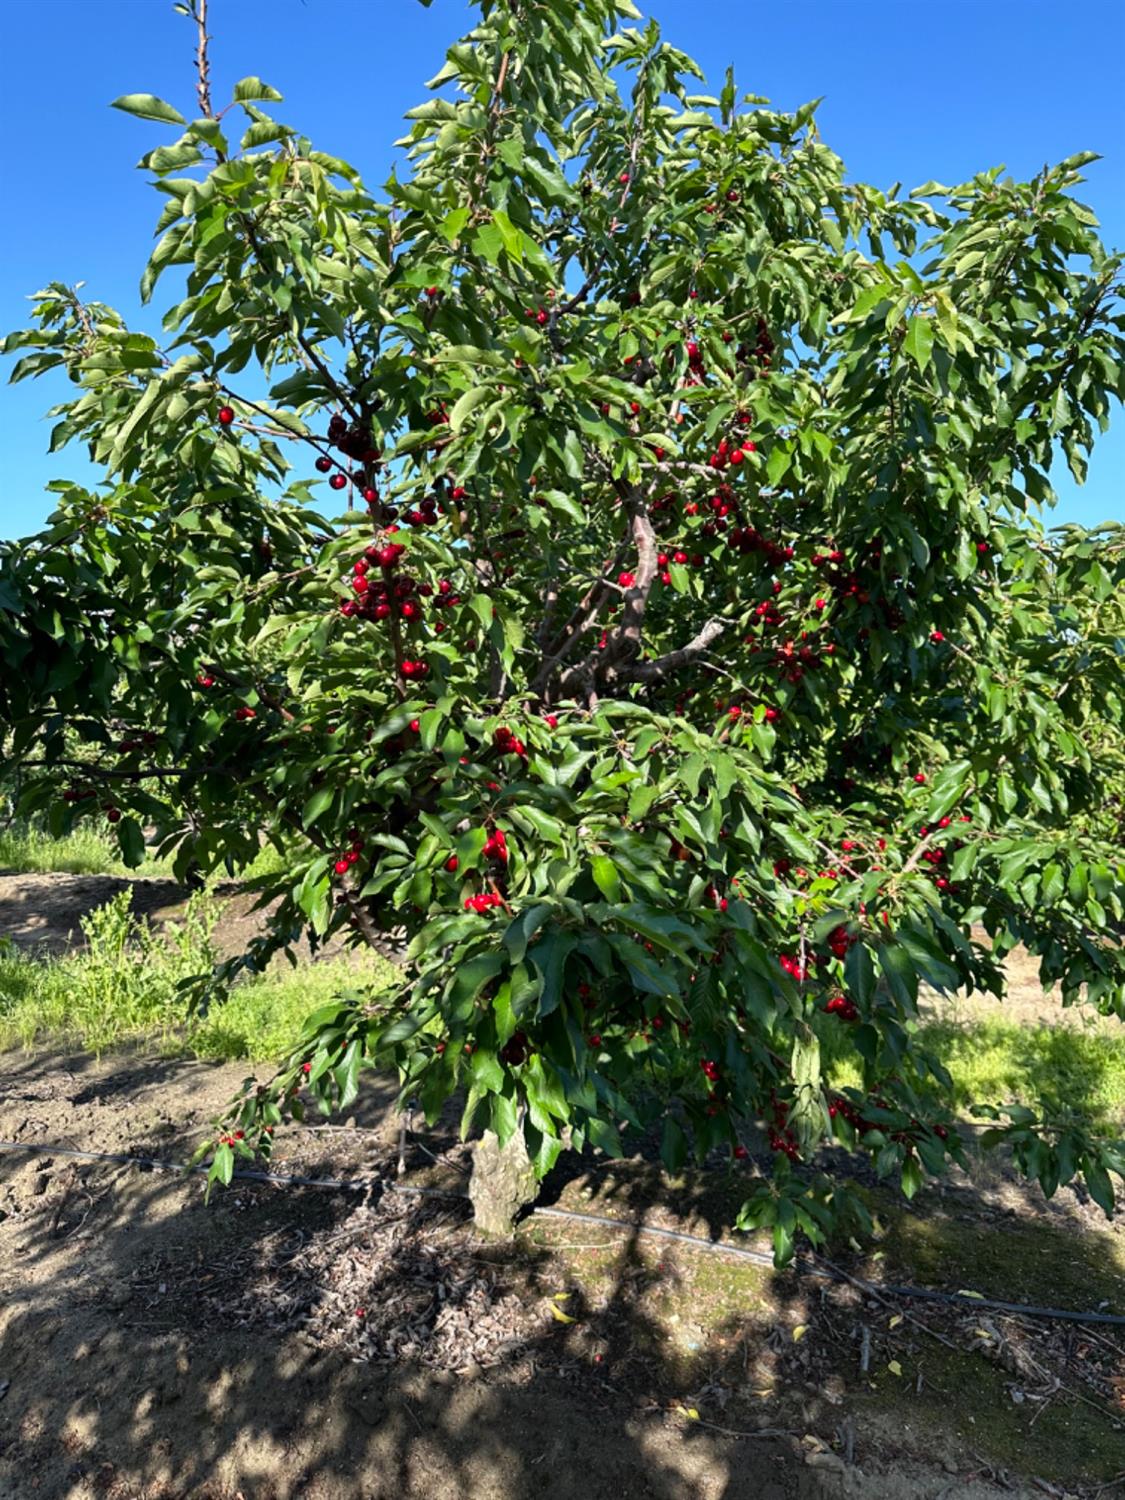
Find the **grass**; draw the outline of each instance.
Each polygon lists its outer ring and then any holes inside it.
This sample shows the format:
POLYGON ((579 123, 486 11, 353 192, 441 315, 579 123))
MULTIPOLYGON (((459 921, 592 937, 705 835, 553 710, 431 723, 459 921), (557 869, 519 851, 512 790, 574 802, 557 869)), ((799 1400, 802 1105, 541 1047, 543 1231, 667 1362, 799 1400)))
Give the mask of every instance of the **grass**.
MULTIPOLYGON (((0 871, 8 873, 47 873, 98 874, 122 876, 133 874, 120 860, 115 841, 106 833, 89 825, 79 827, 63 837, 54 839, 35 827, 16 824, 0 830, 0 871)), ((144 873, 166 872, 165 863, 153 860, 145 862, 144 873)))
POLYGON ((192 1054, 205 1059, 275 1060, 293 1044, 306 1014, 356 980, 385 978, 390 966, 376 957, 361 970, 345 958, 246 979, 234 987, 229 998, 201 1016, 191 1016, 179 982, 209 969, 216 957, 212 936, 221 911, 213 896, 205 892, 191 897, 181 922, 167 924, 161 933, 130 913, 128 889, 82 919, 85 947, 58 958, 29 956, 8 945, 0 948, 0 1047, 28 1047, 50 1041, 100 1053, 114 1046, 144 1040, 166 1052, 192 1054))
POLYGON ((377 982, 387 977, 392 965, 374 955, 360 970, 348 959, 326 960, 283 973, 262 975, 236 986, 227 1002, 217 1006, 185 1034, 182 1044, 197 1057, 212 1059, 276 1060, 294 1044, 303 1022, 312 1011, 358 981, 377 982))
MULTIPOLYGON (((41 826, 17 821, 0 830, 0 874, 61 873, 110 876, 130 878, 159 876, 172 878, 172 857, 160 859, 149 850, 139 868, 131 869, 121 861, 116 841, 110 833, 90 824, 83 824, 60 838, 51 837, 41 826)), ((285 858, 267 843, 249 867, 238 873, 244 879, 279 873, 286 864, 285 858)))
MULTIPOLYGON (((918 1040, 941 1058, 954 1080, 953 1106, 968 1113, 976 1104, 1017 1101, 1033 1105, 1041 1099, 1076 1110, 1095 1123, 1119 1127, 1125 1120, 1125 1049, 1120 1028, 1113 1023, 1087 1027, 1069 1022, 1054 1025, 1022 1024, 999 1016, 966 1021, 930 1020, 918 1027, 918 1040)), ((832 1082, 838 1087, 860 1087, 860 1069, 850 1056, 838 1053, 831 1066, 832 1082)))

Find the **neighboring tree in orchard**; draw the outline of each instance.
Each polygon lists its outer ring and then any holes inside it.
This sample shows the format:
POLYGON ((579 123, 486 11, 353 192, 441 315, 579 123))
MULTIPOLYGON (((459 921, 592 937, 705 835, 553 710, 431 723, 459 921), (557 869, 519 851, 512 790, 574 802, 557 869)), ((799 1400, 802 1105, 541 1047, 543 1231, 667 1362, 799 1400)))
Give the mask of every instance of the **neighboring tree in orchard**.
MULTIPOLYGON (((1001 990, 1004 952, 1022 941, 1070 1002, 1125 1012, 1120 820, 1105 811, 1122 787, 1124 529, 1042 531, 1051 461, 1061 451, 1077 475, 1125 380, 1120 259, 1102 250, 1092 213, 1072 196, 1088 152, 1017 183, 992 170, 952 189, 931 182, 905 198, 848 182, 807 106, 787 116, 726 82, 718 98, 692 92, 699 71, 625 0, 482 0, 478 26, 449 52, 405 138, 411 174, 371 196, 356 172, 265 112, 280 96, 256 77, 212 109, 201 17, 198 119, 146 94, 116 105, 176 131, 142 160, 165 202, 142 290, 187 271, 161 344, 58 284, 39 294, 16 377, 63 367, 79 392, 57 408, 51 449, 82 442, 107 475, 96 493, 60 480, 49 529, 0 555, 3 759, 26 811, 49 810, 54 828, 107 817, 134 862, 148 823, 181 869, 245 868, 265 837, 288 854, 285 872, 256 882, 277 910, 262 938, 210 987, 311 933, 405 944, 400 979, 322 1008, 272 1085, 246 1093, 214 1154, 220 1179, 309 1095, 326 1109, 351 1102, 363 1067, 392 1065, 431 1118, 460 1090, 466 1118, 546 1173, 566 1144, 620 1153, 622 1130, 660 1126, 665 1162, 738 1145, 741 1122, 765 1121, 777 1170, 750 1195, 741 1222, 770 1226, 782 1260, 798 1231, 820 1236, 843 1197, 802 1165, 826 1136, 866 1152, 909 1193, 959 1151, 945 1066, 915 1035, 919 988, 1001 990), (863 1069, 863 1090, 834 1090, 822 1062, 844 1039, 863 1069)), ((1078 1172, 1108 1212, 1123 1155, 1077 1111, 1057 1104, 1009 1112, 995 1133, 1048 1192, 1078 1172)))

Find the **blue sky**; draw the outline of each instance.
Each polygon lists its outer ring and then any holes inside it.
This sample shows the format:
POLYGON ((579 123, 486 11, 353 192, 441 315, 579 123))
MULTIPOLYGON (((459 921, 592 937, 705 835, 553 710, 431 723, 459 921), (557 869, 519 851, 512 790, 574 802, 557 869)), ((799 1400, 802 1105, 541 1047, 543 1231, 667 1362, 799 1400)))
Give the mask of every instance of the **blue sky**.
MULTIPOLYGON (((930 0, 654 0, 645 8, 662 23, 666 37, 700 61, 714 86, 732 61, 742 90, 763 94, 787 110, 822 94, 820 129, 854 177, 885 186, 899 179, 908 187, 930 179, 952 183, 1001 162, 1019 177, 1083 148, 1102 151, 1082 194, 1100 216, 1106 243, 1125 246, 1125 81, 1118 0, 930 0)), ((118 306, 132 326, 159 334, 159 310, 140 308, 136 288, 161 200, 133 163, 160 138, 162 128, 109 109, 109 101, 126 92, 154 92, 189 113, 193 105, 193 29, 165 0, 37 0, 6 9, 4 27, 10 58, 0 108, 7 148, 4 191, 0 200, 0 329, 24 325, 28 295, 51 280, 87 282, 85 295, 118 306)), ((214 100, 225 103, 235 79, 257 73, 286 95, 275 113, 329 151, 349 158, 375 186, 389 172, 404 110, 426 97, 422 84, 439 68, 445 47, 466 28, 465 0, 436 0, 428 10, 411 0, 212 0, 214 100)), ((46 408, 67 395, 67 382, 47 379, 0 387, 0 430, 4 447, 0 537, 35 530, 51 508, 43 485, 60 476, 90 482, 93 476, 79 449, 48 456, 46 408)), ((1080 490, 1062 469, 1056 521, 1125 520, 1125 413, 1118 412, 1080 490)))

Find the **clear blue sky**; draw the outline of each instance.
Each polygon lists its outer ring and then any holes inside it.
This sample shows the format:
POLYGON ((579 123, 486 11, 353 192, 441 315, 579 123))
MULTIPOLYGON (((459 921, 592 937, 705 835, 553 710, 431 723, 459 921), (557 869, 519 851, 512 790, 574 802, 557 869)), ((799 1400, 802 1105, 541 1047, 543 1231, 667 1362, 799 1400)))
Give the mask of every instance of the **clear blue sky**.
MULTIPOLYGON (((767 0, 654 0, 645 8, 662 22, 666 37, 698 59, 714 85, 733 61, 740 86, 788 109, 822 94, 820 129, 855 177, 884 186, 900 179, 908 188, 929 179, 953 183, 1001 162, 1020 177, 1082 148, 1102 151, 1082 192, 1100 216, 1107 244, 1125 245, 1125 67, 1120 41, 1119 0, 767 0)), ((27 296, 50 280, 86 281, 86 295, 116 305, 134 327, 159 334, 159 311, 139 307, 136 288, 161 200, 133 163, 163 136, 161 127, 108 109, 109 101, 126 92, 155 92, 191 115, 193 27, 164 0, 35 0, 5 8, 4 34, 10 60, 0 110, 7 150, 0 210, 0 328, 23 326, 27 296)), ((426 97, 423 84, 441 65, 444 48, 466 28, 465 0, 436 0, 429 10, 411 0, 212 0, 214 100, 225 103, 237 78, 258 73, 286 96, 276 115, 359 167, 373 186, 386 178, 404 110, 426 97)), ((0 537, 35 530, 51 508, 42 486, 56 476, 90 482, 93 476, 79 449, 48 456, 45 408, 66 395, 66 382, 46 379, 0 388, 4 457, 0 496, 0 537)), ((1061 470, 1056 520, 1125 520, 1125 415, 1119 411, 1081 490, 1061 470)))

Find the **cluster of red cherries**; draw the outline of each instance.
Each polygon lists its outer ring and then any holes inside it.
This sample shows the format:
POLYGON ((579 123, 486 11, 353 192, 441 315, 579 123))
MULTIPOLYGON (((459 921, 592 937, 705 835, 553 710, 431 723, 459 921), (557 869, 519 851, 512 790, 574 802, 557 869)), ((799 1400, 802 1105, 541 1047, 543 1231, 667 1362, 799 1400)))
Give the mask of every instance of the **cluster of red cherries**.
MULTIPOLYGON (((481 850, 484 856, 501 866, 507 866, 508 854, 506 836, 502 828, 495 828, 486 838, 481 850)), ((480 913, 505 905, 504 898, 496 891, 489 891, 466 897, 463 903, 463 909, 480 913)), ((447 870, 457 856, 452 856, 447 865, 447 870)))
POLYGON ((834 996, 825 1004, 824 1009, 826 1013, 836 1015, 843 1022, 852 1023, 859 1019, 859 1011, 852 1001, 842 994, 834 996))
POLYGON ((482 913, 490 909, 500 907, 504 904, 503 898, 498 892, 483 892, 465 898, 463 904, 464 910, 482 913))
MULTIPOLYGON (((524 742, 518 738, 507 726, 501 726, 494 732, 494 744, 500 754, 514 754, 522 758, 526 758, 527 752, 524 742)), ((497 829, 499 836, 503 841, 503 833, 497 829)), ((489 852, 486 845, 486 853, 489 852)))
POLYGON ((349 849, 338 857, 333 865, 336 875, 344 875, 360 860, 364 846, 363 841, 355 828, 348 832, 348 837, 351 842, 349 849))
POLYGON ((773 1119, 769 1134, 768 1141, 771 1151, 785 1155, 790 1161, 796 1161, 799 1157, 799 1147, 797 1139, 792 1129, 788 1124, 789 1107, 787 1102, 779 1099, 774 1095, 771 1100, 773 1119))

